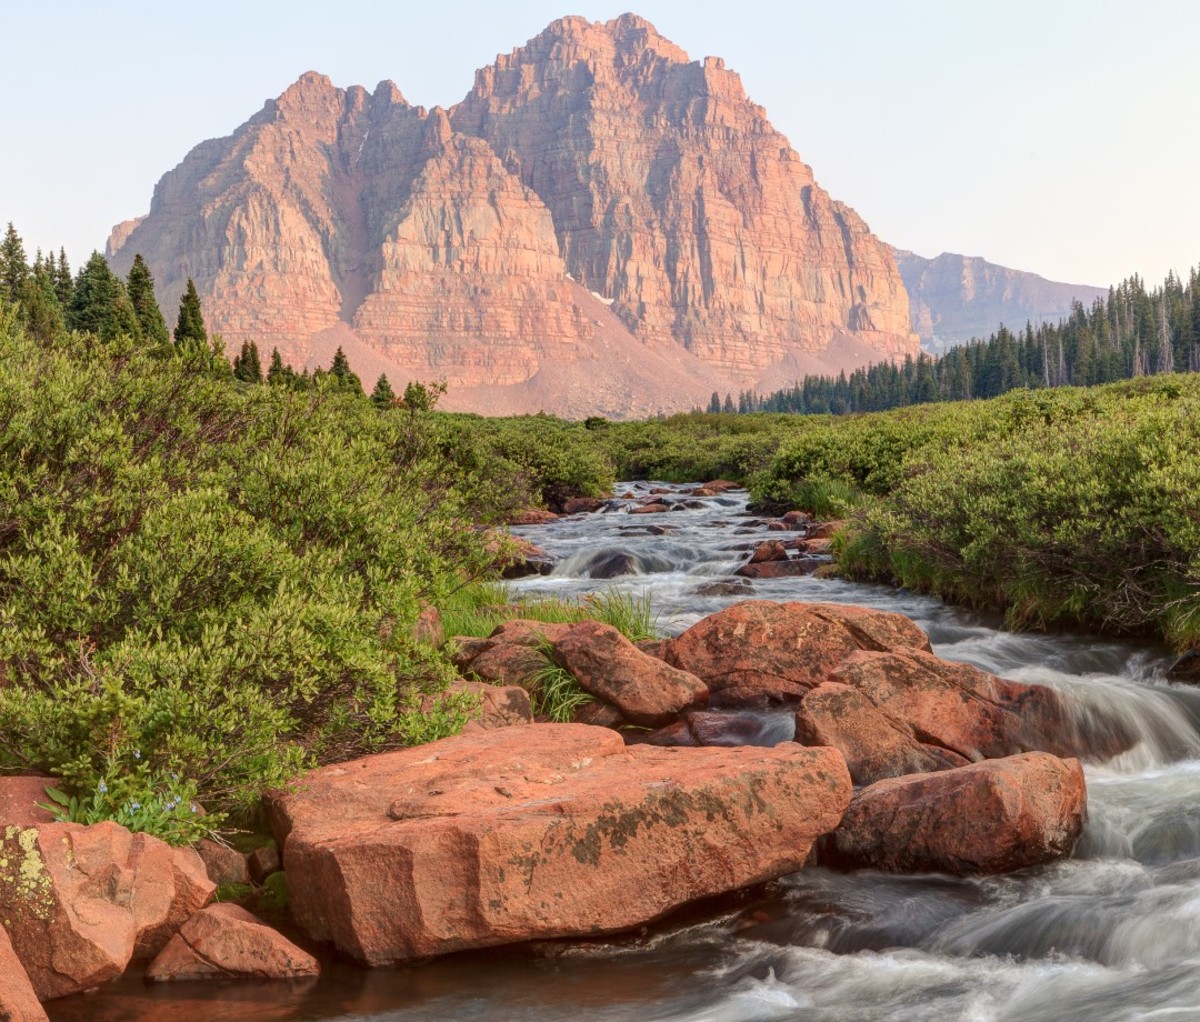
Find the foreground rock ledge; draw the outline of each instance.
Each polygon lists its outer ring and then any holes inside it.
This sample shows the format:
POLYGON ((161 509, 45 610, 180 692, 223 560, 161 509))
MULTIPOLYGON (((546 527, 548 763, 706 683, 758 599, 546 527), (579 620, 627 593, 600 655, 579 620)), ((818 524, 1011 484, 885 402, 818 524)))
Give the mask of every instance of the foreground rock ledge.
POLYGON ((295 792, 274 796, 270 806, 293 896, 293 914, 310 934, 373 966, 473 948, 541 938, 589 936, 618 931, 655 919, 687 902, 791 873, 802 866, 815 839, 836 827, 851 798, 851 782, 841 755, 832 749, 802 747, 669 749, 625 746, 621 736, 609 729, 570 724, 534 726, 455 738, 313 771, 295 792))

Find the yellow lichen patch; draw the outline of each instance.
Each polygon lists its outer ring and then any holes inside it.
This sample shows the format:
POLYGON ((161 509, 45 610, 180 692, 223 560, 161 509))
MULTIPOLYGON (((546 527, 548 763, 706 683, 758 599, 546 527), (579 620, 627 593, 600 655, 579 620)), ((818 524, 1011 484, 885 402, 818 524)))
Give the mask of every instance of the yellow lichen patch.
POLYGON ((8 888, 4 900, 10 904, 15 900, 23 901, 36 916, 45 919, 53 905, 52 883, 38 846, 39 829, 11 825, 5 828, 0 871, 0 884, 8 888))

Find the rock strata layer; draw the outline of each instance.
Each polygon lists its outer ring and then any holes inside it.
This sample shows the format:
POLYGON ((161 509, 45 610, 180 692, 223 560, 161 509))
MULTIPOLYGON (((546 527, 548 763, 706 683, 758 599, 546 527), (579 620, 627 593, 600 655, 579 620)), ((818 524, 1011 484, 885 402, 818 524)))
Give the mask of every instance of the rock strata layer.
POLYGON ((850 780, 839 753, 785 743, 773 749, 693 749, 627 748, 615 731, 580 725, 537 725, 449 739, 420 748, 376 756, 311 772, 295 792, 274 797, 271 811, 283 849, 296 920, 316 939, 326 940, 361 961, 377 965, 522 940, 610 933, 647 922, 684 903, 789 873, 802 866, 815 839, 836 827, 850 799, 850 780))

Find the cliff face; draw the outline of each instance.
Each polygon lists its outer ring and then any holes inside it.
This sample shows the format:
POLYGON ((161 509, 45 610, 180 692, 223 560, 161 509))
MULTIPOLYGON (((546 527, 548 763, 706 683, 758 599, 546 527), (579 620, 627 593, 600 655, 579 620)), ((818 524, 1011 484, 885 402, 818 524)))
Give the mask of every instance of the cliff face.
POLYGON ((750 374, 780 361, 791 351, 823 352, 840 331, 858 332, 882 356, 916 350, 910 335, 905 292, 889 248, 874 237, 854 211, 830 198, 761 109, 747 99, 739 77, 715 57, 696 63, 641 18, 629 14, 601 26, 576 17, 557 21, 536 38, 478 73, 471 94, 450 112, 455 129, 487 139, 550 208, 568 270, 587 287, 613 300, 613 308, 639 337, 649 340, 676 339, 705 361, 750 374))
POLYGON ((900 249, 894 251, 910 300, 912 327, 927 350, 939 352, 956 343, 990 336, 1002 323, 1013 329, 1023 328, 1027 322, 1056 322, 1068 316, 1075 300, 1089 308, 1096 298, 1107 295, 1107 289, 1054 282, 1032 273, 1015 270, 972 257, 945 252, 930 260, 900 249))
POLYGON ((325 364, 340 343, 365 379, 384 371, 398 387, 411 378, 448 380, 447 406, 480 411, 645 414, 706 403, 710 392, 786 385, 805 372, 827 372, 914 351, 906 295, 892 255, 853 211, 831 199, 718 59, 695 63, 641 20, 628 15, 604 25, 568 17, 478 75, 474 90, 450 113, 411 106, 392 84, 343 90, 310 72, 228 137, 202 143, 158 183, 148 215, 113 228, 108 256, 122 273, 140 251, 155 272, 163 307, 173 310, 189 276, 196 281, 208 320, 232 349, 248 338, 296 365, 325 364))

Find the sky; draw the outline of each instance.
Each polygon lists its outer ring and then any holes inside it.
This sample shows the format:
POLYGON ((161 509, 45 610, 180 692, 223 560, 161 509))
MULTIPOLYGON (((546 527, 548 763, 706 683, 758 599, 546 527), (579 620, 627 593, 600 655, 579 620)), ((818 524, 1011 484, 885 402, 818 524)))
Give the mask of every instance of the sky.
POLYGON ((1192 0, 1145 0, 1138 4, 1093 0, 723 0, 427 2, 207 0, 202 6, 111 0, 60 0, 53 4, 0 4, 0 224, 12 220, 30 250, 64 246, 74 267, 103 244, 113 223, 147 212, 155 182, 201 140, 227 135, 308 69, 322 71, 343 87, 392 79, 413 104, 450 106, 469 91, 475 70, 523 43, 556 18, 572 13, 603 21, 633 9, 696 58, 720 55, 833 196, 853 206, 886 242, 929 256, 948 251, 972 255, 1058 280, 1103 286, 1138 272, 1151 284, 1200 263, 1200 131, 1189 111, 1200 93, 1200 4, 1192 0))

